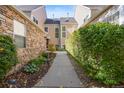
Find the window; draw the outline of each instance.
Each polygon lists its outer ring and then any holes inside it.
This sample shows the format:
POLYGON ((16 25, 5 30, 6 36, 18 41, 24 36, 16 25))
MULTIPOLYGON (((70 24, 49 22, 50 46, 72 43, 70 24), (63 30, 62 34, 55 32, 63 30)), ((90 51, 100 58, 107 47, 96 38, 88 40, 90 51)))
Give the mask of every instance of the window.
POLYGON ((18 48, 22 48, 26 47, 25 37, 20 36, 16 35, 15 34, 15 39, 16 45, 18 48))
POLYGON ((117 12, 113 15, 115 20, 119 19, 119 11, 117 12))
POLYGON ((62 31, 66 31, 66 30, 65 26, 62 26, 62 31))
POLYGON ((35 22, 35 17, 33 17, 33 21, 35 22))
POLYGON ((26 47, 26 40, 25 35, 26 37, 26 32, 25 25, 15 20, 14 21, 14 34, 15 44, 18 48, 22 48, 26 47))
POLYGON ((34 17, 33 16, 33 21, 37 24, 38 24, 38 20, 34 17))
POLYGON ((48 31, 48 27, 45 27, 44 29, 47 33, 48 31))
POLYGON ((35 23, 38 24, 38 20, 37 19, 35 23))
POLYGON ((55 28, 55 37, 58 38, 59 38, 59 29, 57 28, 55 28))
POLYGON ((62 26, 62 37, 66 37, 66 30, 65 26, 62 26))
POLYGON ((62 37, 66 37, 66 32, 64 32, 66 31, 62 32, 62 37))

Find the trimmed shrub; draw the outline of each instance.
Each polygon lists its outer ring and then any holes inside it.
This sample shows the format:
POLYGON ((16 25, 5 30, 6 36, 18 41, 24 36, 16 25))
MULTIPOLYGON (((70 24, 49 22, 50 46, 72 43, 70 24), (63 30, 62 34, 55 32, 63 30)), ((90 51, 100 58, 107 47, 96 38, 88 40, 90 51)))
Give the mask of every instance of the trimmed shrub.
POLYGON ((16 54, 16 49, 15 45, 14 45, 11 37, 4 35, 0 35, 0 80, 4 79, 5 76, 12 67, 13 66, 17 64, 18 62, 16 54))
POLYGON ((117 84, 122 81, 124 80, 124 26, 114 25, 116 24, 104 23, 97 23, 88 26, 84 28, 80 28, 79 30, 74 32, 66 41, 66 50, 77 60, 82 64, 89 76, 102 82, 105 84, 110 85, 117 84))

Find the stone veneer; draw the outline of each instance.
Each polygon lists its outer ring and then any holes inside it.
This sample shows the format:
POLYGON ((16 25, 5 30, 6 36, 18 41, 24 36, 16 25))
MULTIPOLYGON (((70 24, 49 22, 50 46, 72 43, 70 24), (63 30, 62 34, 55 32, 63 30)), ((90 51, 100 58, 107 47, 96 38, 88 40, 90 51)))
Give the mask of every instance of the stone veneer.
POLYGON ((19 62, 19 64, 18 64, 14 67, 13 67, 12 71, 10 71, 11 73, 16 70, 17 70, 27 63, 30 60, 37 57, 39 54, 40 53, 46 50, 46 39, 43 37, 45 37, 45 33, 38 27, 29 19, 22 13, 17 10, 11 6, 4 5, 0 5, 0 34, 7 34, 11 36, 13 36, 13 30, 14 26, 13 25, 13 21, 14 19, 22 23, 26 26, 26 48, 18 48, 17 50, 17 54, 19 62))

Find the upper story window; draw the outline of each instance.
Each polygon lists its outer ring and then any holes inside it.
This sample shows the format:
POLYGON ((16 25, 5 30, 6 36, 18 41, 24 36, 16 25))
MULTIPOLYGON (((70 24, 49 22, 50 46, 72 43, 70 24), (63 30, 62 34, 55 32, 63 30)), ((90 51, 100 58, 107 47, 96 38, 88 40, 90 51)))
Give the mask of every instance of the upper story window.
POLYGON ((66 27, 64 26, 62 26, 62 37, 64 37, 65 39, 66 35, 66 27))
POLYGON ((66 31, 66 30, 65 26, 62 26, 62 31, 66 31))
POLYGON ((33 16, 33 21, 37 24, 38 24, 38 20, 34 17, 33 16))
POLYGON ((62 32, 62 37, 66 38, 64 37, 66 37, 66 32, 62 32))
POLYGON ((45 32, 48 32, 48 27, 46 27, 44 28, 45 32))
POLYGON ((26 30, 25 25, 16 20, 14 20, 14 33, 15 45, 19 48, 25 48, 26 46, 26 30))
POLYGON ((59 28, 55 28, 55 37, 58 38, 59 38, 59 28))

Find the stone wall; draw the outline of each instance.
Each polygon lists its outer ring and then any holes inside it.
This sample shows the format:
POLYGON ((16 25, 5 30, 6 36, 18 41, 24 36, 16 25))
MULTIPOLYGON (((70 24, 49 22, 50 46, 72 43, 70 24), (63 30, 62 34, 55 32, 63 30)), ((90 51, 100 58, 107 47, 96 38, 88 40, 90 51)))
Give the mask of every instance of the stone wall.
POLYGON ((0 5, 0 34, 7 34, 11 36, 13 36, 13 29, 14 31, 13 21, 14 19, 22 23, 26 26, 26 48, 18 48, 17 50, 17 54, 19 61, 19 65, 18 63, 16 67, 14 67, 14 68, 11 72, 12 74, 13 70, 18 70, 20 68, 30 60, 37 57, 39 54, 40 53, 46 50, 46 39, 43 37, 45 37, 45 33, 37 26, 29 19, 23 14, 11 6, 4 6, 0 5))

